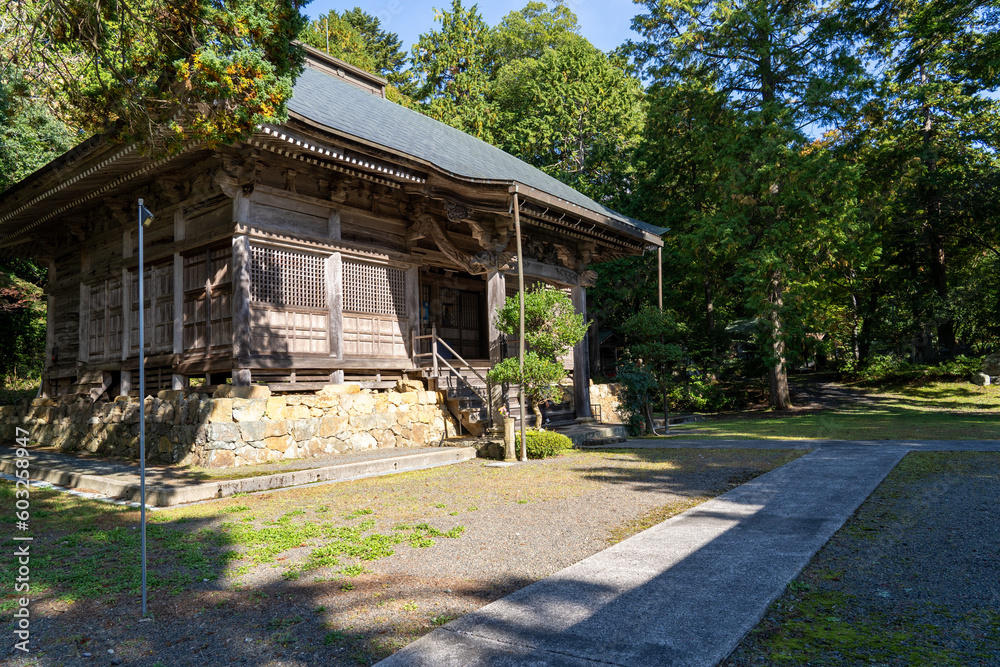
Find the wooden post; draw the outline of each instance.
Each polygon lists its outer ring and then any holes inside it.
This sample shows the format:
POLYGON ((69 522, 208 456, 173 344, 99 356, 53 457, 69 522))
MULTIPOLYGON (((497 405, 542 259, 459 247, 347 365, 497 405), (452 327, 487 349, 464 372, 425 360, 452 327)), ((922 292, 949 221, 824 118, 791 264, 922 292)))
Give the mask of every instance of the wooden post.
POLYGON ((420 319, 420 295, 418 267, 414 266, 407 269, 405 277, 405 290, 406 308, 409 324, 410 336, 404 336, 404 339, 409 339, 411 346, 409 353, 411 361, 416 365, 416 355, 418 351, 415 341, 415 337, 419 335, 420 319))
POLYGON ((335 209, 331 213, 328 220, 328 234, 330 239, 338 241, 341 240, 341 215, 340 211, 335 209))
POLYGON ((250 245, 248 237, 243 234, 233 237, 232 245, 233 279, 232 285, 233 321, 233 374, 232 378, 234 386, 249 386, 251 380, 250 371, 247 367, 251 351, 250 306, 250 245))
POLYGON ((431 341, 432 353, 432 370, 433 374, 432 377, 437 378, 439 377, 438 349, 436 328, 436 324, 432 324, 432 337, 431 341))
POLYGON ((663 283, 662 260, 662 246, 657 248, 657 257, 658 279, 658 297, 659 311, 663 313, 663 283))
MULTIPOLYGON (((593 420, 590 398, 590 388, 589 343, 586 334, 575 347, 573 352, 574 364, 574 377, 575 413, 578 420, 588 421, 593 420)), ((586 318, 586 288, 578 285, 571 288, 571 297, 575 310, 586 318)))
MULTIPOLYGON (((515 190, 513 194, 513 206, 515 229, 518 274, 519 314, 519 373, 523 378, 525 348, 525 333, 524 329, 525 313, 525 306, 523 257, 519 211, 519 198, 515 185, 515 190)), ((518 391, 520 415, 521 448, 520 459, 523 463, 527 461, 525 427, 526 411, 523 382, 520 382, 518 391)), ((542 425, 536 425, 537 429, 542 425)))
MULTIPOLYGON (((184 298, 184 279, 183 270, 184 266, 183 257, 178 253, 174 253, 173 258, 173 341, 172 351, 174 355, 182 355, 184 351, 184 324, 183 320, 184 298)), ((188 385, 188 377, 174 373, 172 379, 172 389, 185 389, 188 385)), ((176 235, 177 219, 175 215, 175 239, 176 235)), ((183 217, 180 222, 183 223, 183 217)))
POLYGON ((329 353, 332 358, 343 359, 343 269, 342 254, 334 253, 326 259, 325 266, 325 276, 327 303, 329 314, 328 329, 329 353))
POLYGON ((82 281, 79 287, 79 294, 80 304, 79 308, 78 337, 78 346, 77 365, 86 364, 89 360, 89 331, 90 309, 90 287, 82 281))
POLYGON ((132 375, 130 370, 122 368, 120 374, 120 395, 128 396, 132 388, 132 375))
POLYGON ((131 341, 131 284, 129 278, 131 273, 126 269, 122 267, 122 310, 123 314, 122 337, 122 351, 121 356, 123 362, 130 357, 131 341))
MULTIPOLYGON (((49 370, 53 365, 53 359, 56 350, 55 333, 56 307, 55 297, 49 292, 46 301, 47 306, 46 327, 46 357, 44 367, 49 370)), ((56 264, 53 258, 48 259, 48 286, 52 286, 55 282, 57 273, 56 264)), ((46 290, 51 289, 47 286, 46 290)))
POLYGON ((486 274, 487 288, 488 328, 489 344, 489 356, 491 365, 495 365, 501 361, 504 356, 500 331, 497 327, 498 310, 502 307, 506 298, 506 283, 504 273, 497 267, 491 267, 486 274))

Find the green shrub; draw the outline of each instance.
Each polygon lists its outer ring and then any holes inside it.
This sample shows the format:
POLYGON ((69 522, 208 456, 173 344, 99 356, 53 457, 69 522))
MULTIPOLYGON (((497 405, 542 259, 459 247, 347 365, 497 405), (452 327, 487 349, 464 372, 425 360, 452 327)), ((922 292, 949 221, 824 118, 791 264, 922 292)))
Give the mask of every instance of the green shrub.
MULTIPOLYGON (((561 454, 566 449, 572 448, 572 442, 567 436, 550 431, 526 430, 527 450, 528 459, 540 459, 561 454)), ((518 431, 515 435, 515 452, 519 457, 520 451, 520 435, 518 431)))

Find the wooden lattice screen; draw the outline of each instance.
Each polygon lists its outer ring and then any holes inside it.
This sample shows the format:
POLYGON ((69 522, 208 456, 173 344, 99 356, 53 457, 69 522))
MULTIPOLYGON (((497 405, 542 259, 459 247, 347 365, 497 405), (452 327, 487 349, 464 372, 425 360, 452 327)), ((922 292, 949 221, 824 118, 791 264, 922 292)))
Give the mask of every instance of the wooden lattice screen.
POLYGON ((256 302, 284 306, 312 309, 327 309, 325 287, 324 257, 317 255, 263 246, 251 246, 251 300, 256 302))
POLYGON ((406 275, 404 270, 393 267, 345 259, 343 263, 343 318, 344 354, 348 356, 405 357, 407 353, 403 332, 408 328, 408 314, 406 308, 406 275))
POLYGON ((265 246, 250 245, 251 346, 260 354, 280 355, 329 354, 329 316, 326 293, 325 256, 265 246))
POLYGON ((343 311, 349 312, 391 316, 406 318, 406 289, 405 272, 400 269, 383 265, 370 264, 346 259, 343 263, 343 311))

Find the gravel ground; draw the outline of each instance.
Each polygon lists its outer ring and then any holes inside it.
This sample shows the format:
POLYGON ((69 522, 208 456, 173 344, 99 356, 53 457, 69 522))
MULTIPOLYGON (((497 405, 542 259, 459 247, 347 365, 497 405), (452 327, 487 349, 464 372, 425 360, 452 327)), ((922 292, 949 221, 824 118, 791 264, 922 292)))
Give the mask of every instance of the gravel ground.
POLYGON ((1000 512, 996 501, 1000 494, 1000 455, 993 453, 910 453, 765 614, 760 624, 749 634, 724 664, 728 667, 768 665, 1000 666, 1000 512))
MULTIPOLYGON (((334 568, 296 571, 315 545, 306 543, 279 553, 274 559, 234 574, 238 559, 226 571, 167 590, 161 587, 149 596, 154 621, 140 621, 135 595, 83 595, 81 601, 67 602, 56 589, 32 604, 32 655, 8 655, 7 665, 141 665, 145 667, 236 664, 269 666, 327 665, 341 667, 371 664, 443 623, 486 604, 603 549, 615 542, 793 459, 803 452, 735 450, 641 450, 571 453, 562 457, 505 468, 488 467, 479 460, 449 467, 325 486, 293 489, 156 512, 155 525, 178 535, 212 535, 227 531, 226 522, 250 521, 254 526, 274 526, 282 520, 305 524, 361 514, 350 521, 377 520, 376 531, 389 532, 394 524, 426 522, 443 532, 461 525, 466 530, 456 539, 439 538, 427 549, 398 544, 394 555, 363 563, 368 571, 353 578, 334 568)), ((36 537, 36 553, 63 548, 80 523, 97 523, 113 537, 116 526, 135 526, 136 513, 39 492, 32 507, 68 523, 36 537)), ((81 574, 116 581, 123 565, 112 559, 83 561, 67 554, 81 574)), ((184 569, 180 556, 170 565, 151 565, 151 573, 165 578, 184 569)))

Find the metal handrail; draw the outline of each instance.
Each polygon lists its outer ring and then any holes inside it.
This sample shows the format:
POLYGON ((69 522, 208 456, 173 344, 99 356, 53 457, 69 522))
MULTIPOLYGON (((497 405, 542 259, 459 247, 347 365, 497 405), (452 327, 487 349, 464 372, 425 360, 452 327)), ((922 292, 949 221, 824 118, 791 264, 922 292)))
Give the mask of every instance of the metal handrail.
POLYGON ((483 403, 487 407, 488 419, 491 426, 493 422, 492 383, 481 375, 477 370, 445 341, 436 334, 436 325, 432 325, 432 331, 430 335, 418 336, 411 334, 413 358, 431 357, 433 372, 432 377, 436 378, 440 377, 439 363, 444 365, 453 375, 464 382, 483 403), (486 385, 486 397, 477 388, 467 381, 460 371, 454 368, 438 351, 439 344, 444 346, 463 367, 469 370, 482 382, 486 385), (427 353, 418 353, 416 344, 417 340, 431 340, 431 351, 427 353))

